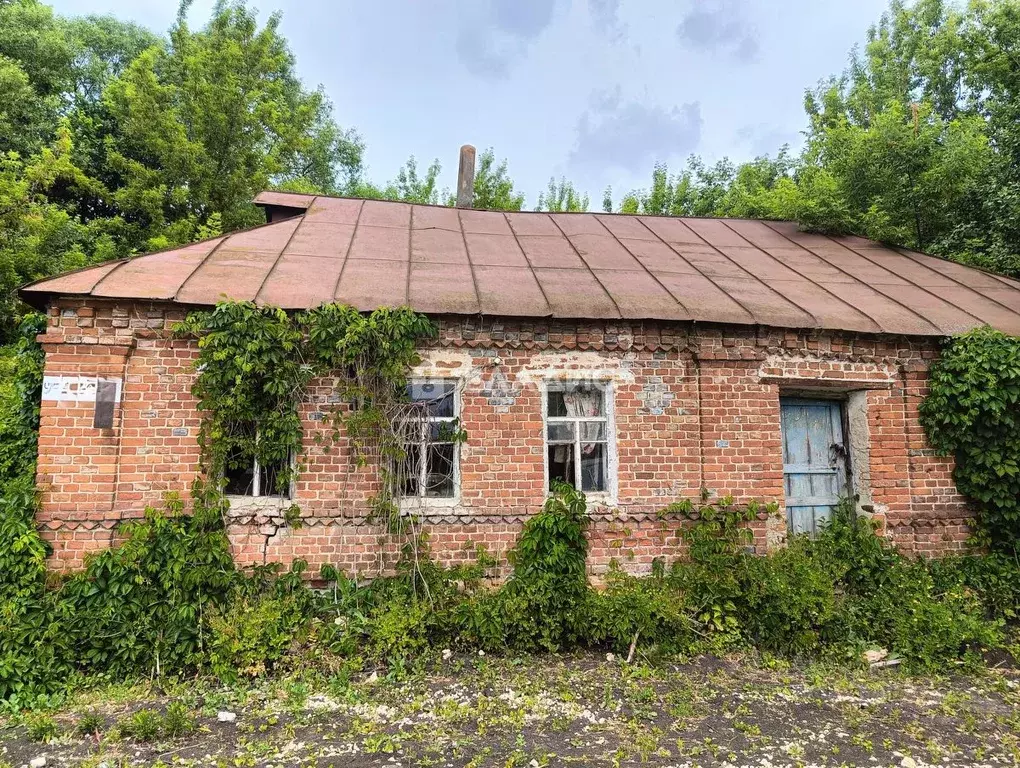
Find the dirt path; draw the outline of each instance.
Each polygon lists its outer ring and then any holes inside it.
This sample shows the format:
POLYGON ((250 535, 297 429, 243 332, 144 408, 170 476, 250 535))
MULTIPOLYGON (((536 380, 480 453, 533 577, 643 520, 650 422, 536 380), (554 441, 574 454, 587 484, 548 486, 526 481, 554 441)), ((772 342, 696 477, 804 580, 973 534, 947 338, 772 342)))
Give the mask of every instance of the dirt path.
POLYGON ((819 667, 767 669, 744 662, 702 658, 688 664, 622 665, 619 661, 588 655, 518 660, 455 656, 424 675, 401 681, 359 679, 349 682, 304 676, 232 688, 188 682, 156 695, 149 688, 99 690, 79 696, 49 722, 45 718, 0 720, 0 766, 21 766, 45 756, 47 766, 193 765, 244 768, 251 766, 473 766, 762 766, 1007 766, 1020 765, 1020 683, 1011 672, 992 671, 975 676, 931 679, 909 678, 894 672, 855 673, 819 667), (141 708, 163 713, 171 701, 183 702, 196 728, 172 739, 163 734, 146 741, 127 735, 141 708), (85 737, 77 733, 85 716, 92 716, 98 735, 85 737), (45 744, 36 739, 54 724, 58 735, 45 744), (220 711, 236 714, 234 722, 219 722, 220 711))

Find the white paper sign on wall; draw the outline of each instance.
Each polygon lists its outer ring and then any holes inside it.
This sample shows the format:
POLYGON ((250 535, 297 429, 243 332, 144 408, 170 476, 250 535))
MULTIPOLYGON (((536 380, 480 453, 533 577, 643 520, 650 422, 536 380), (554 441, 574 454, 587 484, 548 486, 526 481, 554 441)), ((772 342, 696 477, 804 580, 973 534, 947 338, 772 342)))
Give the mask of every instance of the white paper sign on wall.
MULTIPOLYGON (((43 380, 42 401, 50 401, 84 403, 95 402, 98 383, 98 377, 66 376, 45 376, 43 380)), ((113 379, 116 384, 116 390, 115 403, 120 401, 122 379, 113 379)))

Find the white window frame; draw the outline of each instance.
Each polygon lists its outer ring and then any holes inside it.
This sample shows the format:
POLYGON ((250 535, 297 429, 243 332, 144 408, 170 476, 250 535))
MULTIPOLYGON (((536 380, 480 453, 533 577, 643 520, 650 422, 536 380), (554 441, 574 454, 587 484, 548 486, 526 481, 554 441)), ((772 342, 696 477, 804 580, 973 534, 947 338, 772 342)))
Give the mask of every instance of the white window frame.
MULTIPOLYGON (((461 497, 461 441, 453 441, 454 454, 453 458, 452 495, 448 497, 434 497, 421 494, 408 496, 400 494, 398 498, 400 509, 406 512, 413 512, 425 508, 443 508, 459 506, 461 497)), ((429 417, 422 421, 421 426, 423 434, 418 446, 424 448, 428 445, 427 432, 429 425, 436 422, 451 423, 460 423, 462 416, 462 379, 450 376, 431 376, 420 375, 410 377, 408 384, 428 382, 445 382, 453 385, 453 407, 454 415, 450 417, 429 417)), ((418 484, 419 490, 425 490, 427 475, 427 450, 420 450, 418 484)))
MULTIPOLYGON (((546 497, 551 496, 550 483, 549 450, 548 430, 550 423, 576 423, 590 421, 604 421, 606 425, 606 489, 602 491, 584 491, 586 498, 591 502, 614 505, 617 498, 617 455, 615 417, 615 402, 613 382, 606 380, 592 380, 583 378, 563 377, 542 382, 541 390, 543 427, 542 435, 543 479, 546 497), (548 412, 549 392, 562 391, 563 387, 571 385, 585 384, 597 388, 602 391, 604 416, 600 417, 550 417, 548 412)), ((575 431, 574 447, 575 451, 574 465, 576 474, 580 472, 580 444, 579 433, 575 431)))
MULTIPOLYGON (((288 504, 294 501, 296 493, 296 480, 297 458, 296 451, 291 451, 289 457, 289 463, 291 471, 291 480, 284 496, 276 492, 270 493, 263 493, 261 487, 261 466, 257 458, 252 457, 253 467, 252 494, 225 494, 226 498, 231 501, 234 506, 241 502, 270 502, 275 501, 281 504, 288 504)), ((226 480, 226 469, 224 469, 224 480, 226 480)))

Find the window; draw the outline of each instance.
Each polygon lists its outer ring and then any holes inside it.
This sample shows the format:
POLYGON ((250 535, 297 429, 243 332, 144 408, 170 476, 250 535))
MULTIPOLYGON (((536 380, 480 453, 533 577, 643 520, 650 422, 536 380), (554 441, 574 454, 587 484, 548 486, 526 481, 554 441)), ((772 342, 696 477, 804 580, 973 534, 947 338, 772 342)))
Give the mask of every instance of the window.
POLYGON ((278 484, 286 466, 294 461, 274 463, 263 467, 255 458, 230 457, 227 461, 224 473, 226 482, 225 494, 236 496, 259 497, 276 497, 286 499, 292 498, 292 488, 288 486, 280 491, 278 484))
POLYGON ((456 494, 458 466, 458 447, 461 437, 458 415, 458 400, 456 382, 451 380, 418 380, 408 385, 408 395, 411 405, 403 424, 402 437, 405 447, 405 457, 400 466, 397 479, 402 497, 412 498, 453 499, 456 494))
POLYGON ((561 480, 585 492, 609 492, 609 423, 607 413, 607 386, 595 383, 557 382, 547 385, 545 397, 546 419, 547 485, 550 489, 554 480, 561 480))

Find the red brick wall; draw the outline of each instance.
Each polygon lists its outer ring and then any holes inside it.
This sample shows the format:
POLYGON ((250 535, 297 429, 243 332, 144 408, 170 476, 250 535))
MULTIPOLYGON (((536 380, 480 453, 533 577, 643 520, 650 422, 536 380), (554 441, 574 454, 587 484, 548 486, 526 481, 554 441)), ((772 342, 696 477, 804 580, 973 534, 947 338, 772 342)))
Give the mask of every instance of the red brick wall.
MULTIPOLYGON (((934 340, 671 324, 529 323, 443 319, 440 338, 425 352, 421 373, 462 380, 461 421, 469 437, 461 449, 461 484, 458 504, 422 509, 434 554, 445 563, 472 561, 480 544, 499 559, 516 542, 522 520, 539 509, 544 498, 544 444, 540 382, 557 377, 592 377, 611 382, 616 438, 616 494, 610 505, 593 508, 590 564, 597 575, 614 559, 630 571, 648 571, 654 558, 674 559, 680 551, 676 521, 660 521, 656 513, 676 498, 697 498, 702 486, 721 496, 783 501, 779 401, 780 393, 863 391, 867 435, 861 438, 865 500, 893 539, 906 551, 933 554, 962 548, 969 513, 951 483, 951 462, 931 454, 915 416, 925 388, 927 366, 937 350, 934 340)), ((190 390, 196 351, 193 341, 171 340, 165 330, 183 313, 164 306, 66 300, 50 309, 46 374, 123 378, 123 395, 110 430, 92 428, 93 404, 43 400, 38 481, 42 490, 41 529, 54 542, 56 567, 79 568, 87 552, 110 545, 118 521, 140 515, 146 505, 160 505, 168 490, 185 495, 198 470, 200 417, 190 390)), ((304 519, 300 529, 285 525, 281 510, 234 506, 229 529, 237 560, 244 563, 308 559, 315 574, 324 562, 368 575, 386 571, 398 556, 401 539, 369 519, 367 500, 378 490, 373 469, 354 469, 345 439, 327 451, 314 437, 329 430, 322 416, 334 408, 331 381, 314 381, 303 403, 305 450, 294 496, 304 519)), ((756 546, 760 551, 783 540, 786 522, 777 518, 754 525, 756 546)))

